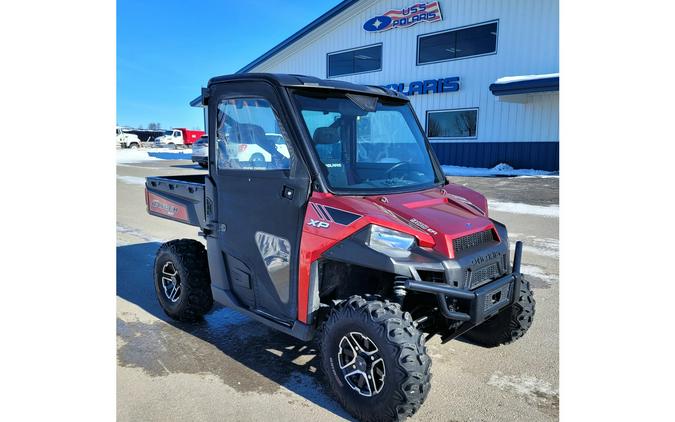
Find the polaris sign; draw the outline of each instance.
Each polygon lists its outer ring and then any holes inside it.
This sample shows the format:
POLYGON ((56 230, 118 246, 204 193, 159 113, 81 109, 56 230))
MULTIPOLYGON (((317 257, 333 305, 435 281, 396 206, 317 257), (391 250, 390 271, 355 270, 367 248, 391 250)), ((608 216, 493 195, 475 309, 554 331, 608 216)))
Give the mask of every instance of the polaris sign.
POLYGON ((397 83, 386 85, 384 87, 409 96, 417 94, 418 95, 433 93, 455 92, 458 91, 460 86, 459 81, 459 77, 449 77, 430 80, 416 81, 410 82, 406 92, 406 87, 404 83, 397 83))
POLYGON ((373 17, 364 23, 363 29, 369 32, 380 32, 395 28, 406 28, 421 22, 434 22, 442 20, 441 10, 438 1, 426 3, 416 3, 406 8, 390 10, 382 15, 373 17))

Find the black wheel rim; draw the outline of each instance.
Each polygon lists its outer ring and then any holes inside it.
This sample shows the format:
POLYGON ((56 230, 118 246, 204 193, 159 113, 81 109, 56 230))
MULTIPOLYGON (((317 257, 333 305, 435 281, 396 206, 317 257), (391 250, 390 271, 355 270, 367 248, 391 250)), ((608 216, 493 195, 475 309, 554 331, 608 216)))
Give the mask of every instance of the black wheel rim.
POLYGON ((359 332, 349 332, 339 341, 337 358, 343 377, 348 385, 362 396, 371 397, 379 393, 383 389, 386 371, 384 361, 377 346, 370 338, 359 332))
POLYGON ((180 278, 177 270, 174 265, 171 261, 167 261, 162 268, 162 274, 161 281, 164 293, 166 297, 170 302, 174 303, 178 301, 180 297, 181 290, 180 278))

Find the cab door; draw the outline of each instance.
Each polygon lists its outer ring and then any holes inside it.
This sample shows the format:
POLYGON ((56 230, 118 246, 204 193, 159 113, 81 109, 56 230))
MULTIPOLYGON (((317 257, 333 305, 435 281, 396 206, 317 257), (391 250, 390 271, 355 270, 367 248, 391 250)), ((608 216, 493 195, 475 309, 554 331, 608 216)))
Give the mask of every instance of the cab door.
POLYGON ((210 175, 215 183, 215 198, 218 242, 226 268, 227 286, 243 306, 266 317, 287 322, 294 321, 297 315, 297 281, 300 239, 310 186, 309 172, 299 153, 297 134, 289 123, 287 108, 277 90, 268 82, 224 82, 210 88, 209 107, 209 134, 210 175), (253 146, 267 152, 266 159, 253 161, 243 148, 253 146))

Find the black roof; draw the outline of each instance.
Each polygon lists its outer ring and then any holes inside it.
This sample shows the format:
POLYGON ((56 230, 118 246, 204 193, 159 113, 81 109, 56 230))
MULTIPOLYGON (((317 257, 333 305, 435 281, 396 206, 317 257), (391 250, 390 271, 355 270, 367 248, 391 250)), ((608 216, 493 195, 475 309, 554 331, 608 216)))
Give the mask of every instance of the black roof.
MULTIPOLYGON (((208 83, 209 88, 213 84, 230 81, 262 80, 282 86, 288 87, 331 90, 332 89, 372 95, 387 96, 404 100, 408 100, 406 96, 393 90, 379 86, 371 85, 361 85, 339 80, 327 79, 322 79, 310 76, 293 74, 255 73, 242 73, 219 76, 211 78, 208 83)), ((190 102, 190 106, 197 107, 201 106, 201 95, 190 102)))

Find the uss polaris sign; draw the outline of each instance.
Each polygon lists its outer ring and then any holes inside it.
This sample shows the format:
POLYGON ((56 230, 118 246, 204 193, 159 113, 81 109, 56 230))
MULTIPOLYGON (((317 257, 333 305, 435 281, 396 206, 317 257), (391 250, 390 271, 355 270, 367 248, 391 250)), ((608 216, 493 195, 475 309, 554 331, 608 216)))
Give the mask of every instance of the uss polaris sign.
POLYGON ((442 20, 441 10, 438 1, 426 3, 416 3, 408 7, 400 9, 394 9, 387 12, 382 15, 374 17, 364 23, 363 29, 369 32, 380 32, 395 28, 406 28, 421 22, 434 22, 442 20))

